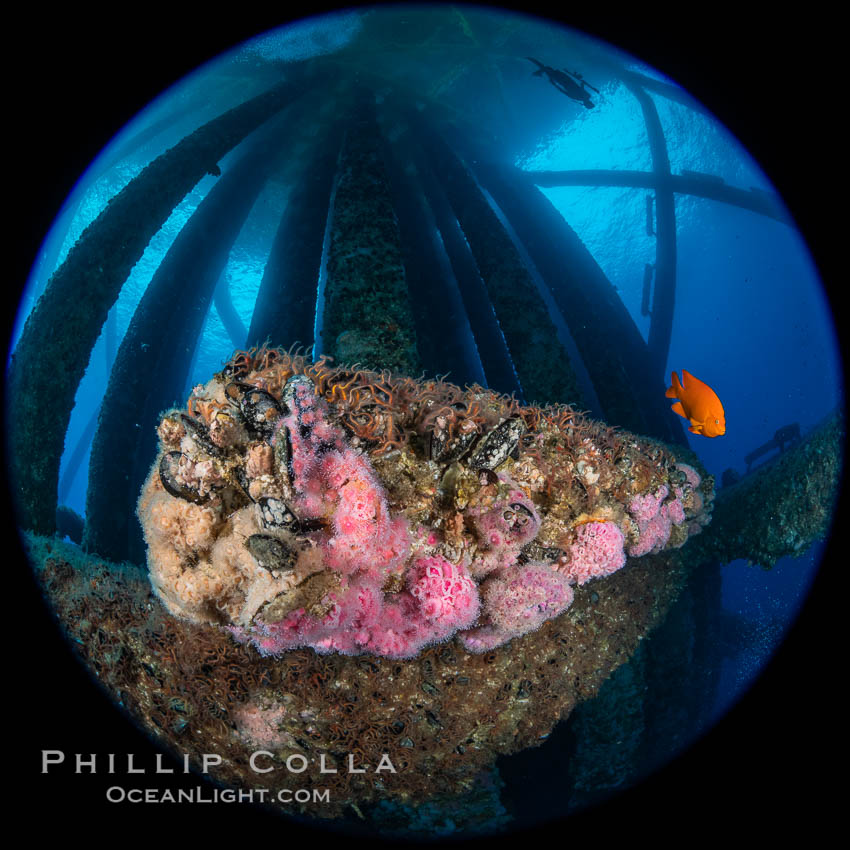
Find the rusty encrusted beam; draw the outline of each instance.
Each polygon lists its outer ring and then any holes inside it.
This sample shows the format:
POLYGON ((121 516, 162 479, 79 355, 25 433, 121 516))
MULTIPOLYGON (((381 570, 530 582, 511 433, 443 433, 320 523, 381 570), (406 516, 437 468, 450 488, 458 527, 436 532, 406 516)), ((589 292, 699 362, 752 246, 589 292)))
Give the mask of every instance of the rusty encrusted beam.
POLYGON ((336 121, 317 128, 310 141, 311 148, 302 167, 298 171, 279 224, 260 285, 248 334, 248 346, 259 346, 266 340, 286 348, 298 343, 308 349, 313 344, 318 282, 322 259, 323 243, 342 137, 343 123, 336 121))
POLYGON ((704 533, 690 540, 681 552, 693 564, 711 561, 730 562, 737 559, 745 559, 766 568, 772 567, 781 557, 802 555, 815 541, 826 539, 834 513, 842 471, 845 428, 843 412, 836 411, 797 445, 746 475, 735 484, 721 488, 717 493, 711 522, 704 533))
POLYGON ((421 367, 404 266, 399 232, 383 158, 373 96, 362 92, 357 98, 355 114, 348 126, 342 151, 330 225, 326 280, 320 293, 322 318, 317 351, 331 355, 339 362, 416 375, 421 367))
POLYGON ((663 377, 654 372, 645 342, 614 287, 575 232, 534 183, 532 178, 511 165, 484 164, 480 162, 473 167, 482 184, 492 195, 515 230, 552 295, 567 324, 591 379, 602 408, 601 413, 609 424, 670 442, 684 442, 684 435, 664 398, 663 377))
POLYGON ((284 150, 303 109, 304 99, 255 132, 237 152, 238 159, 231 163, 186 223, 154 274, 126 332, 110 376, 92 447, 86 509, 85 548, 115 560, 143 561, 144 549, 140 530, 133 517, 135 503, 156 446, 156 427, 161 411, 180 402, 194 354, 213 295, 235 241, 257 197, 284 150))
POLYGON ((587 408, 573 364, 534 280, 509 235, 468 169, 442 137, 414 113, 410 113, 411 121, 427 150, 434 172, 440 176, 442 185, 474 256, 508 347, 526 398, 542 403, 570 403, 587 408))
POLYGON ((533 171, 525 172, 536 186, 552 188, 565 186, 616 187, 655 189, 659 184, 676 194, 683 194, 717 201, 742 208, 787 224, 792 224, 789 215, 776 196, 754 187, 743 189, 727 185, 722 179, 716 179, 711 175, 693 172, 660 176, 652 172, 629 170, 569 170, 565 171, 533 171))
POLYGON ((11 482, 20 526, 42 533, 53 533, 60 461, 75 394, 102 326, 129 273, 149 243, 176 206, 216 163, 246 136, 302 92, 305 78, 299 74, 207 123, 151 162, 109 202, 99 216, 88 226, 49 281, 47 287, 28 318, 10 364, 7 389, 8 452, 11 482))

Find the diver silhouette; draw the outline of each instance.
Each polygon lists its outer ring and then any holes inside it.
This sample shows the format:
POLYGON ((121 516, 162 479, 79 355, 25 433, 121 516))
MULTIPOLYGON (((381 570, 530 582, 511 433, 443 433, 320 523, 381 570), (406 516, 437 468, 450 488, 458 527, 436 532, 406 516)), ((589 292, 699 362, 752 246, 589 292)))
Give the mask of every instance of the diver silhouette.
POLYGON ((580 73, 556 69, 546 65, 531 57, 526 57, 539 67, 532 74, 536 76, 541 76, 545 74, 553 86, 572 99, 582 103, 588 109, 594 108, 594 104, 591 100, 588 87, 599 94, 599 90, 588 84, 580 73))

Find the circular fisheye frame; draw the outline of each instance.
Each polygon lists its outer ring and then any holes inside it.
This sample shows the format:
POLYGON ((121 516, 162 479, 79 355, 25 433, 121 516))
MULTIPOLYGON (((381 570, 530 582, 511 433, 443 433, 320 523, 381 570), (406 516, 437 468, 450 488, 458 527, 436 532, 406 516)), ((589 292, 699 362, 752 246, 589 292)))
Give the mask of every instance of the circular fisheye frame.
MULTIPOLYGON (((285 817, 287 826, 405 841, 484 837, 593 816, 603 804, 647 797, 679 756, 707 745, 781 648, 825 556, 842 473, 843 377, 836 329, 820 277, 795 220, 761 166, 713 113, 675 81, 629 53, 551 20, 484 6, 366 6, 312 17, 255 36, 187 74, 138 112, 87 166, 46 232, 15 310, 6 371, 7 470, 17 531, 38 590, 99 693, 73 669, 56 673, 64 705, 75 687, 98 707, 66 742, 34 733, 41 789, 81 788, 112 812, 158 803, 151 816, 192 822, 205 803, 218 819, 228 807, 285 817), (123 713, 101 724, 104 697, 123 713)), ((64 658, 60 639, 45 625, 43 651, 64 658)))

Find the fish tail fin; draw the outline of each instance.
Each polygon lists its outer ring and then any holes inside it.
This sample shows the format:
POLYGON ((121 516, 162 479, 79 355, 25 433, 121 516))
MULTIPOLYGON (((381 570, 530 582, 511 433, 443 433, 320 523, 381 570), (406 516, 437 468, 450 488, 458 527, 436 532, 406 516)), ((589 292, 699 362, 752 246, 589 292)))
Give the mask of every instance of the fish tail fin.
POLYGON ((682 388, 678 374, 674 371, 671 375, 671 386, 666 391, 665 396, 669 398, 679 398, 679 392, 682 388))

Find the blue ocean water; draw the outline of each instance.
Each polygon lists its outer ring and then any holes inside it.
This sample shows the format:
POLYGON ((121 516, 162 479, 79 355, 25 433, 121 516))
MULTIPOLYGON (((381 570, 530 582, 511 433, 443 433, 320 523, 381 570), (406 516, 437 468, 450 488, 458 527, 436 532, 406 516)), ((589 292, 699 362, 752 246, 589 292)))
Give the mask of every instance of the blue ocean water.
MULTIPOLYGON (((688 435, 689 443, 718 483, 725 469, 745 470, 744 455, 771 438, 778 428, 796 421, 804 435, 840 404, 841 368, 830 311, 806 246, 793 226, 717 201, 681 195, 676 196, 677 269, 676 312, 666 373, 684 368, 710 383, 722 398, 728 419, 726 437, 714 440, 688 435)), ((128 127, 82 178, 43 247, 20 309, 17 333, 44 285, 82 232, 116 194, 154 158, 214 116, 263 89, 262 79, 253 88, 221 85, 227 74, 259 55, 289 61, 338 49, 356 35, 360 24, 355 13, 328 22, 314 21, 301 29, 249 45, 177 85, 128 127)), ((646 171, 651 167, 646 128, 637 100, 593 52, 602 49, 588 42, 581 56, 588 80, 596 69, 600 91, 595 109, 586 110, 512 62, 505 61, 491 127, 510 161, 527 171, 588 169, 646 171)), ((646 188, 567 187, 544 190, 613 283, 645 339, 651 322, 641 311, 644 268, 655 259, 655 237, 646 233, 646 188)), ((729 706, 772 652, 802 602, 820 561, 820 546, 796 559, 784 559, 769 572, 737 562, 723 566, 722 605, 729 614, 745 614, 751 623, 747 645, 723 661, 716 709, 718 716, 729 706)), ((149 280, 184 224, 217 181, 208 175, 186 196, 148 246, 124 286, 92 355, 70 423, 60 470, 60 501, 83 515, 92 428, 115 353, 149 280)), ((728 186, 774 192, 759 167, 719 123, 702 110, 656 93, 649 93, 659 112, 673 174, 696 171, 722 178, 728 186)), ((259 196, 235 244, 223 276, 242 327, 247 329, 276 226, 287 200, 286 183, 271 181, 259 196)), ((244 340, 232 338, 214 307, 206 317, 187 387, 206 380, 244 340)), ((428 79, 430 93, 451 103, 474 95, 475 75, 453 79, 447 67, 445 80, 428 79)), ((649 68, 630 61, 628 70, 671 84, 649 68)), ((219 164, 226 172, 229 156, 219 164)))
MULTIPOLYGON (((724 440, 688 438, 708 470, 719 477, 726 468, 746 469, 742 457, 772 436, 778 427, 797 421, 805 433, 837 406, 841 383, 839 356, 828 303, 803 240, 792 226, 717 201, 678 195, 676 312, 667 373, 685 368, 719 389, 730 427, 724 440)), ((640 311, 644 265, 654 261, 655 239, 645 231, 646 189, 569 187, 543 190, 580 237, 619 292, 634 321, 646 338, 651 320, 640 311)), ((567 120, 531 150, 518 150, 514 162, 525 170, 565 171, 575 169, 647 170, 650 166, 646 135, 635 100, 621 84, 605 92, 604 108, 567 120)), ((216 181, 207 175, 175 209, 134 268, 94 350, 70 424, 62 468, 61 501, 83 514, 88 461, 84 460, 69 481, 66 465, 104 391, 110 361, 152 274, 189 217, 216 181)), ((44 284, 82 232, 114 196, 156 156, 209 117, 210 106, 191 122, 163 123, 161 133, 107 168, 96 163, 83 177, 44 246, 28 286, 18 318, 16 337, 44 284)), ((752 159, 715 119, 657 96, 674 174, 689 170, 720 176, 731 186, 771 191, 770 183, 752 159)), ((247 329, 277 222, 286 204, 286 192, 271 182, 259 197, 233 249, 224 276, 243 327, 247 329)), ((204 381, 242 341, 230 339, 215 308, 208 313, 189 385, 204 381)), ((527 97, 526 87, 542 88, 535 80, 518 82, 514 109, 526 108, 521 125, 528 126, 541 109, 537 99, 527 97)), ((140 124, 157 124, 155 106, 140 124)), ((543 88, 551 99, 564 97, 543 88)), ((109 149, 123 147, 119 138, 109 149)), ((100 159, 112 160, 109 150, 100 159)))

